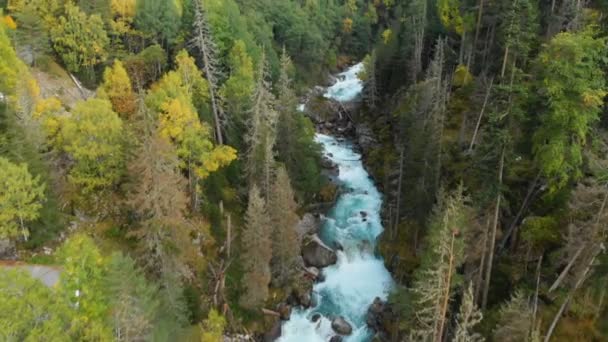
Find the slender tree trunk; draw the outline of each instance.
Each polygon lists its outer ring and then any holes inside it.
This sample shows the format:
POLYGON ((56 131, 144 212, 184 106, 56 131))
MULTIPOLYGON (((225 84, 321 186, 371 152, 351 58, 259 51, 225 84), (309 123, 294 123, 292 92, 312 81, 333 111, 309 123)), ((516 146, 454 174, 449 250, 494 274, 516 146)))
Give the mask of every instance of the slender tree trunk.
POLYGON ((503 176, 504 166, 505 148, 503 145, 499 164, 498 183, 499 187, 498 192, 494 214, 492 229, 492 233, 490 239, 490 247, 488 251, 489 254, 483 294, 482 299, 482 310, 486 309, 492 270, 496 236, 499 218, 501 201, 502 196, 501 191, 503 176))
POLYGON ((597 253, 591 258, 588 263, 585 270, 577 280, 573 288, 569 292, 567 296, 554 318, 549 328, 545 337, 544 342, 549 342, 554 331, 558 323, 566 308, 570 302, 578 288, 580 287, 586 278, 596 258, 598 253, 597 253))
POLYGON ((585 248, 586 247, 583 243, 575 253, 559 276, 549 289, 548 292, 552 292, 559 287, 559 286, 575 263, 578 259, 585 248))
POLYGON ((486 221, 485 230, 484 230, 482 246, 482 253, 479 267, 479 271, 477 276, 475 290, 475 297, 478 304, 481 304, 479 298, 483 280, 483 275, 485 267, 485 261, 487 250, 488 231, 490 226, 490 218, 488 217, 486 221))
POLYGON ((505 49, 501 71, 501 78, 504 78, 505 70, 506 72, 506 67, 508 59, 509 52, 510 46, 508 45, 506 45, 505 49))
POLYGON ((469 153, 471 153, 475 144, 476 139, 480 126, 483 117, 491 92, 493 85, 494 78, 492 77, 488 88, 484 100, 477 122, 471 142, 469 148, 469 153))
POLYGON ((398 227, 400 218, 401 198, 402 186, 403 171, 404 153, 404 149, 405 148, 401 147, 400 157, 399 176, 397 194, 396 210, 396 214, 394 223, 393 232, 397 232, 396 231, 398 227))
POLYGON ((484 0, 479 0, 479 7, 476 25, 475 34, 473 45, 473 49, 475 50, 476 48, 479 36, 484 7, 484 0))
POLYGON ((455 232, 452 232, 449 261, 448 268, 448 272, 445 286, 443 302, 441 307, 439 321, 439 326, 437 330, 434 342, 441 342, 443 339, 443 333, 445 324, 446 316, 449 305, 450 291, 452 276, 454 260, 454 250, 455 236, 455 232))
POLYGON ((541 173, 539 170, 534 180, 531 184, 529 188, 526 196, 515 217, 511 223, 502 240, 499 248, 503 250, 511 234, 517 225, 520 219, 528 205, 528 201, 529 202, 540 179, 541 173))
POLYGON ((542 252, 541 254, 538 261, 536 271, 537 276, 536 279, 536 286, 534 300, 533 304, 532 321, 532 327, 534 328, 536 325, 536 317, 538 309, 538 300, 540 285, 541 268, 543 257, 542 252))

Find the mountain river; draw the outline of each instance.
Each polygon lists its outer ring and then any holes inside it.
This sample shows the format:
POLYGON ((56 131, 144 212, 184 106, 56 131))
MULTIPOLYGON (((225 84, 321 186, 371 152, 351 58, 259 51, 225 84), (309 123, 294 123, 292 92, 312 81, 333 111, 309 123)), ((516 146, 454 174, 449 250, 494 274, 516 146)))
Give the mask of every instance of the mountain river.
MULTIPOLYGON (((385 300, 393 285, 393 281, 381 258, 374 253, 377 238, 383 230, 380 216, 382 197, 363 165, 360 154, 355 151, 351 143, 339 140, 329 135, 317 134, 316 139, 323 147, 324 155, 335 163, 339 168, 338 183, 343 189, 335 205, 324 219, 320 234, 321 239, 329 246, 342 245, 343 251, 337 251, 338 259, 336 264, 323 269, 324 281, 316 283, 312 289, 317 305, 309 309, 295 308, 292 313, 290 319, 283 324, 280 342, 326 342, 336 334, 331 328, 331 317, 342 316, 354 327, 352 334, 343 338, 344 342, 363 342, 372 340, 373 333, 366 325, 366 312, 376 296, 385 300), (318 313, 322 315, 320 319, 313 323, 312 316, 318 313)), ((338 75, 338 81, 326 90, 325 97, 344 102, 353 100, 361 93, 362 85, 356 74, 362 70, 362 64, 357 64, 338 75)))

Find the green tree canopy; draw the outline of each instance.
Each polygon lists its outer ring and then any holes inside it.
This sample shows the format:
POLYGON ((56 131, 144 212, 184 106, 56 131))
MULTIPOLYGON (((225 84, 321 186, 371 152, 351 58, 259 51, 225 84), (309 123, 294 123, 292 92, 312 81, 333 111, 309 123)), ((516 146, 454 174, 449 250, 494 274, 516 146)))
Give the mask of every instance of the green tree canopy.
POLYGON ((39 177, 33 177, 29 172, 26 164, 17 165, 2 157, 0 157, 0 193, 0 239, 8 238, 13 239, 20 235, 26 240, 29 235, 29 231, 27 227, 27 223, 38 218, 40 209, 45 198, 44 190, 45 186, 40 183, 39 177))

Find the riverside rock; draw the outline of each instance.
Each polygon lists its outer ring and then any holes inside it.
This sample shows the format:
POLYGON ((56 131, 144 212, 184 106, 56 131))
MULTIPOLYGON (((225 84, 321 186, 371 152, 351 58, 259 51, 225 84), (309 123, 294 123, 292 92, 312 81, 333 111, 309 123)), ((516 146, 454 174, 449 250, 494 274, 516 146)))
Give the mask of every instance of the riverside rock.
POLYGON ((305 238, 304 243, 302 247, 302 256, 306 265, 309 266, 313 266, 319 268, 323 268, 335 264, 337 261, 337 256, 335 252, 329 247, 322 242, 318 235, 314 234, 305 238))
POLYGON ((332 322, 331 326, 334 331, 342 335, 350 335, 352 332, 352 327, 342 316, 338 316, 332 320, 332 322))

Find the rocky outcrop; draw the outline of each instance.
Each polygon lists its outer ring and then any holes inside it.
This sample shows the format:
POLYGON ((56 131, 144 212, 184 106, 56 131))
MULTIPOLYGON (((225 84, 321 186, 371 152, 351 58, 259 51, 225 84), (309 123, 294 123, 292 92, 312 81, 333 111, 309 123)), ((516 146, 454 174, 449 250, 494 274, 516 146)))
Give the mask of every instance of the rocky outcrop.
POLYGON ((337 261, 337 255, 331 248, 324 244, 318 236, 316 234, 304 237, 304 242, 302 248, 302 256, 304 261, 307 266, 313 266, 319 268, 323 268, 335 264, 337 261))
POLYGON ((373 131, 367 124, 361 123, 356 126, 356 132, 357 142, 360 147, 364 153, 367 153, 377 146, 378 144, 373 131))
POLYGON ((331 325, 332 329, 337 333, 343 335, 350 335, 352 332, 352 326, 341 316, 340 316, 333 319, 331 325))
POLYGON ((320 222, 319 218, 314 215, 310 213, 306 213, 299 222, 296 227, 296 230, 299 236, 301 241, 303 240, 304 236, 309 235, 316 234, 318 231, 320 226, 320 222))
POLYGON ((390 325, 392 324, 394 316, 390 307, 386 302, 381 300, 380 298, 376 297, 373 302, 368 309, 367 313, 366 322, 369 328, 376 332, 376 337, 375 335, 374 340, 379 341, 384 341, 390 330, 390 325))

